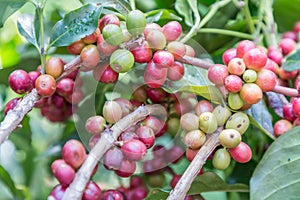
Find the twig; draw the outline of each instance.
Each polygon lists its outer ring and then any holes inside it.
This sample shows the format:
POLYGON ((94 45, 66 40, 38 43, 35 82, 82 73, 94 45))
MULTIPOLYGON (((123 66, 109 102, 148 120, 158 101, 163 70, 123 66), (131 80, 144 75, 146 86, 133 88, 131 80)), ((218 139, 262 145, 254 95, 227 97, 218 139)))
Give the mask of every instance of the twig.
POLYGON ((291 88, 277 85, 272 91, 277 93, 282 94, 286 96, 293 97, 298 97, 300 96, 298 90, 294 88, 291 88))
POLYGON ((209 62, 203 59, 201 59, 193 57, 187 56, 183 56, 182 58, 178 59, 177 60, 177 61, 187 64, 195 66, 200 68, 207 69, 208 69, 214 65, 214 63, 209 62))
POLYGON ((198 152, 193 160, 185 171, 173 190, 171 191, 169 196, 168 196, 167 200, 183 200, 185 197, 192 183, 196 177, 209 156, 219 144, 219 134, 222 129, 222 127, 220 127, 215 133, 208 135, 208 139, 198 152))
POLYGON ((100 139, 91 151, 85 161, 81 167, 77 172, 73 181, 67 189, 64 195, 63 200, 70 200, 68 199, 77 200, 81 200, 83 192, 91 176, 93 170, 96 165, 103 156, 108 149, 113 146, 114 141, 118 138, 122 131, 131 126, 142 120, 149 115, 166 116, 166 110, 160 105, 157 104, 153 105, 141 106, 133 112, 126 116, 120 120, 110 129, 103 132, 100 139))

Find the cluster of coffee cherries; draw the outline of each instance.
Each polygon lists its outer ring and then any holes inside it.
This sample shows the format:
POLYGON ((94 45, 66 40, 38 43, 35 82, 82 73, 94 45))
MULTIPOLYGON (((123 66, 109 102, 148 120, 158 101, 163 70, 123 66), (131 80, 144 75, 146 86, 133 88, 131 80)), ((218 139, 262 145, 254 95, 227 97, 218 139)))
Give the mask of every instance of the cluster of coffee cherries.
MULTIPOLYGON (((52 57, 47 60, 45 68, 45 74, 41 74, 41 69, 39 66, 36 71, 32 71, 28 73, 23 70, 16 70, 11 73, 8 80, 10 87, 18 94, 24 94, 30 92, 34 87, 42 98, 34 104, 36 108, 40 108, 41 114, 53 122, 62 122, 68 119, 72 114, 72 109, 83 99, 84 95, 83 91, 81 89, 82 84, 79 83, 79 79, 77 80, 75 86, 75 80, 77 76, 78 70, 71 73, 58 81, 54 80, 62 75, 64 68, 64 62, 60 58, 56 57, 52 57)), ((17 104, 21 98, 19 97, 13 99, 8 102, 4 111, 6 115, 9 110, 13 109, 17 104)))
POLYGON ((263 92, 265 92, 273 90, 277 83, 277 79, 276 75, 273 71, 273 62, 268 58, 266 52, 261 48, 256 46, 252 41, 246 40, 239 42, 236 48, 231 48, 224 52, 223 57, 223 61, 225 65, 220 64, 216 64, 208 70, 208 76, 209 80, 219 87, 224 89, 229 92, 228 97, 228 104, 230 108, 236 110, 247 109, 261 100, 263 96, 263 92))
POLYGON ((199 150, 206 140, 208 135, 217 131, 219 126, 220 131, 219 136, 220 145, 224 147, 216 150, 213 155, 212 162, 214 167, 221 170, 226 169, 229 165, 232 157, 236 161, 242 163, 248 162, 252 158, 252 153, 250 147, 246 143, 242 142, 242 136, 248 128, 249 124, 249 117, 243 112, 237 112, 233 113, 225 107, 221 105, 219 105, 214 108, 210 102, 206 100, 200 100, 196 106, 195 111, 187 113, 181 116, 180 121, 180 125, 185 134, 183 140, 187 148, 186 151, 186 156, 189 161, 192 161, 199 150))

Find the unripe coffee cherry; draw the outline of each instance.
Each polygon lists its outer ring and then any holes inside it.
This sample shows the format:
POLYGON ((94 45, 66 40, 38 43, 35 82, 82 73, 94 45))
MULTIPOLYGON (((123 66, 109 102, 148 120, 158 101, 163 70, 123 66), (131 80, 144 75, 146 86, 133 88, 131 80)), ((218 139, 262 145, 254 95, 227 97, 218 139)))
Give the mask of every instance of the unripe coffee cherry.
POLYGON ((153 175, 149 176, 149 178, 148 182, 151 187, 155 188, 159 188, 164 187, 164 186, 166 182, 166 178, 164 174, 162 173, 154 173, 156 174, 151 174, 153 175))
POLYGON ((60 184, 64 187, 68 186, 73 180, 75 175, 75 170, 63 160, 61 159, 54 161, 51 166, 51 170, 54 177, 58 180, 60 184))
POLYGON ((225 78, 229 75, 227 66, 219 64, 216 64, 214 65, 208 69, 208 77, 211 82, 218 86, 224 85, 225 78))
POLYGON ((110 56, 113 52, 119 48, 120 47, 111 45, 105 40, 104 39, 102 35, 103 34, 100 34, 97 41, 97 47, 100 52, 105 56, 110 56))
POLYGON ((242 98, 241 98, 239 93, 229 93, 228 98, 228 103, 229 107, 235 110, 238 110, 242 108, 244 104, 244 102, 242 98))
POLYGON ((178 41, 175 41, 168 43, 167 48, 168 51, 172 53, 175 59, 179 59, 183 57, 186 53, 186 45, 183 43, 178 41))
POLYGON ((96 43, 98 38, 101 33, 99 29, 100 28, 96 28, 96 29, 92 34, 88 35, 83 38, 82 37, 82 41, 86 44, 91 44, 96 43))
POLYGON ((147 37, 149 32, 153 30, 157 30, 161 32, 162 32, 162 28, 159 24, 155 23, 147 23, 143 33, 146 39, 147 37))
POLYGON ((228 148, 233 148, 237 146, 241 141, 241 135, 237 130, 233 129, 226 129, 222 130, 219 136, 220 143, 223 147, 228 148))
POLYGON ((237 112, 230 116, 226 123, 226 129, 234 129, 238 131, 242 136, 245 133, 249 126, 250 121, 249 120, 248 116, 245 113, 241 112, 237 112))
POLYGON ((135 172, 136 168, 136 163, 135 161, 123 160, 122 161, 120 167, 117 171, 116 169, 115 172, 118 176, 123 177, 125 178, 130 176, 135 172))
POLYGON ((267 69, 275 73, 276 74, 277 74, 279 67, 277 63, 272 60, 268 58, 266 63, 264 67, 264 69, 267 69))
POLYGON ((195 52, 194 48, 190 46, 185 44, 186 50, 185 56, 186 54, 186 56, 195 57, 195 52))
POLYGON ((224 126, 226 122, 231 115, 232 114, 230 110, 221 105, 217 105, 219 106, 216 106, 212 112, 215 116, 216 117, 218 126, 224 126))
POLYGON ((255 43, 249 40, 244 40, 242 41, 238 44, 236 51, 237 51, 237 57, 242 58, 243 58, 244 54, 248 52, 250 50, 255 48, 257 46, 254 44, 255 43))
POLYGON ((134 10, 129 12, 126 18, 126 27, 130 34, 134 36, 136 36, 142 34, 145 28, 146 24, 146 19, 144 15, 141 11, 137 10, 134 10))
POLYGON ((118 25, 112 24, 108 24, 103 28, 102 33, 104 39, 107 43, 111 45, 116 46, 120 45, 123 41, 123 33, 121 29, 118 25))
POLYGON ((100 188, 95 182, 91 181, 90 180, 87 184, 87 185, 84 191, 82 196, 82 200, 101 200, 102 198, 102 192, 100 188))
POLYGON ((236 93, 240 91, 242 88, 243 84, 242 80, 239 76, 235 75, 230 75, 226 77, 224 81, 224 85, 226 89, 230 92, 236 93))
POLYGON ((260 71, 265 65, 267 61, 268 58, 265 52, 258 48, 254 48, 245 53, 245 56, 244 54, 243 59, 248 69, 252 69, 256 71, 260 71))
POLYGON ((26 71, 22 70, 14 70, 9 76, 8 80, 9 84, 13 91, 19 94, 23 94, 30 91, 32 88, 32 82, 30 78, 30 77, 26 71))
POLYGON ((165 37, 163 33, 161 31, 157 30, 151 30, 148 34, 146 38, 147 42, 148 42, 150 47, 155 50, 161 50, 165 48, 167 42, 165 37))
POLYGON ((133 67, 134 63, 134 58, 133 54, 129 51, 125 49, 119 49, 115 51, 114 51, 110 58, 110 65, 113 70, 119 73, 123 73, 127 72, 133 67))
POLYGON ((206 112, 202 113, 199 117, 199 128, 204 132, 209 134, 215 132, 217 129, 217 120, 213 113, 211 112, 206 112))
POLYGON ((84 70, 87 71, 92 69, 96 67, 100 60, 100 53, 96 45, 91 44, 86 46, 81 50, 80 57, 82 61, 82 65, 84 66, 84 70))
POLYGON ((119 148, 111 148, 105 153, 103 163, 104 167, 110 170, 116 170, 120 168, 122 161, 124 158, 124 156, 122 152, 119 148))
POLYGON ((280 66, 277 72, 277 73, 280 78, 280 79, 287 80, 292 79, 296 77, 298 73, 298 70, 288 71, 286 71, 281 67, 280 66))
POLYGON ((248 104, 255 104, 259 102, 262 99, 263 95, 261 88, 256 84, 252 83, 248 83, 244 84, 240 92, 240 95, 244 102, 246 102, 248 104))
POLYGON ((246 66, 243 60, 244 59, 238 58, 233 58, 233 60, 232 58, 228 64, 228 71, 231 75, 232 74, 239 76, 243 74, 246 68, 246 66))
POLYGON ((171 67, 174 63, 174 58, 173 54, 167 51, 163 50, 158 50, 160 51, 156 51, 153 56, 153 62, 159 67, 171 67))
POLYGON ((144 143, 139 140, 133 139, 134 140, 127 141, 122 145, 121 149, 124 155, 128 160, 133 161, 137 161, 142 160, 144 156, 146 153, 147 149, 144 143))
POLYGON ((101 133, 104 129, 106 125, 106 123, 105 119, 101 116, 91 116, 91 117, 87 119, 85 126, 86 130, 90 133, 93 134, 97 134, 101 133))
POLYGON ((64 63, 60 58, 56 57, 51 57, 51 58, 47 60, 46 64, 45 69, 46 74, 48 74, 54 77, 55 78, 57 78, 63 73, 64 69, 64 63))
POLYGON ((235 48, 231 48, 227 50, 223 53, 222 58, 224 64, 227 65, 228 65, 228 64, 234 57, 235 59, 237 55, 236 50, 235 48))
POLYGON ((271 71, 266 69, 261 69, 257 74, 257 80, 255 82, 262 90, 264 92, 272 91, 276 85, 277 81, 276 82, 277 78, 275 73, 271 71))
POLYGON ((253 70, 249 69, 247 70, 243 73, 243 80, 247 83, 252 83, 256 81, 257 79, 257 72, 253 70))
POLYGON ((199 117, 202 113, 207 112, 212 112, 214 108, 213 107, 213 106, 209 101, 205 100, 200 100, 197 104, 195 108, 196 113, 199 117))
POLYGON ((196 115, 192 113, 187 113, 183 115, 182 115, 180 119, 180 125, 183 130, 190 131, 199 129, 199 117, 196 115))
POLYGON ((167 123, 167 128, 168 126, 167 132, 171 134, 173 136, 175 136, 178 132, 180 128, 180 120, 176 117, 169 117, 167 123))
POLYGON ((152 58, 152 50, 149 45, 148 42, 144 41, 142 45, 137 46, 132 49, 131 48, 131 53, 133 54, 135 62, 142 63, 150 62, 152 58))
POLYGON ((155 135, 153 129, 149 128, 151 127, 145 126, 140 126, 136 131, 137 134, 140 141, 141 141, 145 144, 147 148, 151 148, 154 144, 155 140, 155 135))
POLYGON ((122 98, 117 98, 113 100, 118 103, 120 106, 122 110, 122 117, 126 116, 127 115, 132 112, 134 108, 133 107, 133 106, 129 100, 122 98))
POLYGON ((214 167, 215 168, 221 170, 225 170, 230 164, 231 159, 230 155, 226 149, 222 148, 220 149, 219 149, 214 153, 212 163, 214 167))
POLYGON ((51 96, 55 93, 56 89, 56 83, 55 79, 51 76, 46 74, 41 74, 37 79, 35 85, 36 85, 36 89, 39 95, 41 95, 43 97, 47 97, 51 96))
POLYGON ((118 26, 120 26, 120 21, 118 17, 116 15, 112 14, 107 14, 103 16, 99 21, 98 26, 101 32, 102 32, 103 28, 108 24, 114 24, 118 26))
POLYGON ((117 102, 113 101, 106 101, 103 107, 103 115, 105 119, 108 123, 114 123, 118 121, 122 118, 122 109, 120 105, 117 102))
POLYGON ((171 21, 169 22, 163 26, 162 31, 165 36, 167 40, 168 41, 173 41, 179 38, 182 32, 182 28, 180 23, 176 21, 171 21))
POLYGON ((229 152, 232 158, 236 161, 240 163, 245 163, 251 160, 252 156, 252 152, 250 147, 245 143, 244 142, 240 142, 240 143, 237 147, 228 149, 229 152))
POLYGON ((65 144, 63 147, 62 152, 62 156, 66 163, 67 163, 75 169, 77 169, 81 166, 84 161, 86 157, 86 152, 84 147, 82 143, 77 140, 73 139, 72 139, 65 143, 65 144))
POLYGON ((180 62, 175 61, 172 66, 171 65, 168 69, 167 75, 168 79, 170 79, 172 81, 179 81, 184 75, 184 70, 185 72, 184 65, 180 62))
POLYGON ((184 143, 188 148, 193 149, 198 149, 203 145, 206 140, 206 135, 200 130, 192 130, 187 133, 184 138, 184 143))
POLYGON ((277 121, 274 125, 274 133, 276 137, 278 137, 288 131, 293 128, 293 126, 291 122, 285 119, 281 119, 277 121))

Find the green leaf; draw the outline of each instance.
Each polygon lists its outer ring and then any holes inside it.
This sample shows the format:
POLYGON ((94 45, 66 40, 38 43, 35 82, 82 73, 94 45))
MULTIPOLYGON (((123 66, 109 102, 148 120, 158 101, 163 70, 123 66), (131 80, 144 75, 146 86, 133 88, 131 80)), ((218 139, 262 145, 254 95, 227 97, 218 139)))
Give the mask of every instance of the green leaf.
POLYGON ((145 200, 163 200, 167 199, 167 198, 169 194, 170 193, 164 190, 158 189, 153 189, 152 192, 151 190, 145 200))
POLYGON ((292 71, 296 70, 300 68, 300 50, 298 50, 296 51, 291 54, 283 61, 282 66, 285 71, 292 71))
POLYGON ((165 19, 170 20, 174 20, 181 21, 182 19, 178 16, 166 9, 157 9, 159 10, 154 10, 146 13, 147 19, 147 23, 156 22, 160 20, 167 20, 165 19))
POLYGON ((300 127, 296 127, 280 136, 276 141, 272 143, 256 168, 250 181, 250 196, 252 200, 262 199, 266 200, 271 199, 299 199, 300 177, 299 167, 300 165, 300 137, 299 130, 300 132, 300 127))
POLYGON ((274 140, 276 139, 275 136, 268 131, 260 124, 250 115, 248 115, 250 122, 250 123, 260 130, 269 137, 274 140))
POLYGON ((27 1, 25 0, 0 0, 0 28, 3 27, 4 24, 8 17, 12 15, 15 12, 21 8, 27 1))
POLYGON ((29 117, 27 116, 25 116, 21 123, 22 127, 17 129, 10 135, 10 139, 15 145, 17 149, 22 150, 29 151, 29 150, 31 147, 31 128, 29 122, 29 117))
POLYGON ((190 27, 192 27, 194 23, 193 21, 192 10, 191 10, 189 5, 187 1, 188 0, 176 0, 175 5, 175 9, 178 13, 184 17, 185 24, 190 27))
POLYGON ((114 10, 121 14, 126 15, 131 9, 131 8, 130 4, 128 0, 84 0, 81 2, 86 3, 94 3, 99 4, 104 8, 109 8, 114 10))
POLYGON ((234 184, 229 184, 227 183, 223 180, 216 174, 212 172, 206 172, 200 176, 197 177, 193 182, 187 194, 193 195, 194 194, 199 194, 203 192, 221 191, 230 192, 249 192, 249 186, 244 184, 238 184, 240 183, 234 184))
POLYGON ((88 35, 93 33, 98 25, 98 20, 102 11, 102 7, 92 4, 87 4, 79 8, 72 11, 65 15, 63 19, 57 22, 53 28, 51 36, 50 45, 48 46, 66 46, 88 35))
POLYGON ((9 189, 13 195, 14 197, 14 199, 24 199, 25 197, 24 192, 23 194, 22 190, 17 189, 15 184, 8 172, 0 165, 0 178, 1 182, 3 182, 9 189))

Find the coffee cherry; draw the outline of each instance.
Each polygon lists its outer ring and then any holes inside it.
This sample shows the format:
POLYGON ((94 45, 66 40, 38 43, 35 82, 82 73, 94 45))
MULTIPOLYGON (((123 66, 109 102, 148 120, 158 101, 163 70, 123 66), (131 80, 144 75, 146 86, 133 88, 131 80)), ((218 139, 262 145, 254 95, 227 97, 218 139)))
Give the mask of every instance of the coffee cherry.
POLYGON ((165 36, 167 40, 168 41, 173 41, 179 38, 182 32, 182 28, 180 23, 176 21, 171 21, 169 22, 163 26, 162 31, 165 36))
POLYGON ((71 139, 73 140, 69 140, 63 147, 62 152, 62 156, 63 158, 66 162, 67 163, 75 169, 78 169, 82 164, 86 157, 86 154, 85 149, 81 142, 80 142, 77 140, 71 139))
POLYGON ((256 84, 252 83, 248 83, 244 84, 240 92, 240 95, 244 102, 246 102, 248 104, 255 104, 259 102, 262 99, 263 95, 261 88, 256 84))
POLYGON ((196 115, 192 113, 187 113, 183 115, 182 115, 180 119, 180 125, 183 130, 190 131, 199 129, 199 117, 196 115))
POLYGON ((237 57, 242 58, 243 58, 244 54, 251 50, 252 49, 253 49, 257 46, 254 44, 255 43, 249 40, 244 40, 240 42, 237 47, 236 51, 237 57))
POLYGON ((204 132, 208 134, 215 132, 217 129, 217 120, 213 113, 211 112, 206 112, 202 113, 199 117, 199 128, 204 132))
POLYGON ((35 84, 36 80, 41 74, 40 72, 36 71, 32 71, 28 73, 29 76, 31 80, 33 88, 35 88, 35 84))
POLYGON ((51 192, 48 197, 49 200, 59 200, 63 199, 64 194, 66 190, 66 187, 62 187, 59 183, 59 185, 55 186, 51 192))
POLYGON ((9 100, 5 106, 4 111, 4 113, 6 116, 9 111, 14 109, 17 105, 21 99, 22 98, 13 98, 15 99, 11 99, 10 102, 9 100))
POLYGON ((145 76, 149 76, 153 79, 158 80, 163 78, 166 77, 168 69, 166 68, 162 68, 160 67, 152 61, 150 61, 147 65, 145 71, 145 76))
POLYGON ((61 109, 65 107, 66 106, 66 102, 64 98, 61 96, 57 94, 53 94, 55 95, 52 95, 49 99, 54 107, 61 109))
POLYGON ((132 49, 131 48, 131 53, 133 54, 135 62, 142 63, 146 63, 151 61, 152 57, 152 50, 149 45, 147 41, 146 41, 141 45, 137 46, 132 49))
POLYGON ((89 140, 89 145, 88 143, 89 149, 92 149, 97 143, 101 137, 101 133, 96 133, 98 134, 93 134, 91 138, 89 140))
POLYGON ((184 75, 184 65, 182 63, 175 61, 172 66, 169 67, 167 73, 167 77, 172 81, 179 81, 184 75))
POLYGON ((297 118, 294 113, 292 103, 289 103, 283 106, 283 114, 284 118, 292 122, 297 118))
POLYGON ((85 47, 86 44, 81 40, 78 40, 74 42, 67 47, 68 51, 72 54, 77 55, 79 55, 84 47, 85 47))
POLYGON ((276 85, 277 81, 276 82, 277 78, 274 72, 271 71, 266 69, 261 69, 257 74, 257 80, 255 82, 262 90, 264 92, 272 91, 276 85))
POLYGON ((116 15, 112 14, 107 14, 103 16, 99 21, 98 26, 101 32, 102 32, 103 28, 107 25, 110 24, 114 24, 118 26, 120 26, 120 21, 118 17, 116 15))
POLYGON ((165 185, 166 181, 166 178, 164 174, 162 173, 154 173, 156 174, 151 174, 153 175, 149 176, 149 180, 148 182, 151 187, 156 188, 161 188, 165 185))
POLYGON ((46 64, 45 69, 46 74, 48 74, 54 77, 55 78, 57 78, 63 73, 64 69, 64 63, 60 58, 56 57, 51 57, 51 58, 47 60, 46 64))
POLYGON ((119 48, 118 46, 114 46, 110 44, 105 40, 104 39, 102 35, 103 34, 100 34, 97 41, 97 47, 100 52, 105 56, 110 56, 113 52, 119 48))
POLYGON ((236 58, 237 54, 236 56, 237 53, 235 48, 231 48, 227 50, 223 53, 222 58, 224 64, 227 65, 228 65, 230 61, 234 58, 236 58))
POLYGON ((297 38, 298 36, 296 35, 298 34, 293 31, 286 31, 288 32, 284 32, 282 36, 283 40, 284 38, 288 38, 291 39, 297 42, 298 39, 297 38))
POLYGON ((51 170, 54 177, 58 180, 60 184, 64 187, 68 186, 73 180, 75 175, 75 170, 63 160, 61 159, 54 161, 51 166, 51 170))
POLYGON ((272 60, 268 58, 266 63, 264 67, 264 69, 267 69, 275 73, 276 74, 277 74, 279 67, 277 63, 272 60))
POLYGON ((213 163, 214 168, 221 170, 225 170, 230 164, 231 159, 230 155, 226 149, 222 148, 220 149, 218 149, 213 156, 212 165, 213 163))
POLYGON ((133 106, 129 100, 122 98, 117 98, 113 100, 118 103, 120 105, 122 112, 122 117, 124 117, 133 111, 133 106))
POLYGON ((192 161, 196 155, 198 153, 199 149, 194 149, 186 148, 186 154, 185 154, 188 161, 191 162, 192 162, 192 161))
POLYGON ((213 83, 218 86, 224 85, 225 78, 229 75, 228 72, 228 68, 224 65, 218 64, 216 64, 214 65, 208 69, 208 79, 213 83))
POLYGON ((91 116, 91 117, 87 119, 85 126, 86 130, 90 133, 93 134, 97 134, 101 133, 104 129, 106 125, 106 123, 105 119, 101 116, 91 116))
POLYGON ((213 107, 213 106, 209 101, 205 100, 200 100, 197 104, 195 108, 196 113, 199 117, 202 113, 207 112, 212 112, 214 108, 213 107))
POLYGON ((215 116, 216 117, 218 126, 224 126, 224 125, 228 119, 231 115, 232 114, 230 110, 221 105, 217 105, 219 106, 216 106, 212 112, 215 116))
POLYGON ((171 41, 173 42, 169 42, 167 46, 167 50, 172 53, 175 59, 179 59, 183 57, 186 53, 186 45, 184 43, 177 41, 171 41))
POLYGON ((96 45, 91 44, 86 46, 82 49, 82 50, 80 54, 80 58, 81 58, 84 71, 88 71, 96 67, 100 60, 100 53, 96 45))
POLYGON ((146 39, 147 37, 149 32, 153 30, 157 30, 161 32, 162 32, 162 29, 160 25, 156 23, 147 23, 143 33, 146 39))
POLYGON ((138 128, 137 131, 136 131, 140 141, 141 141, 145 144, 147 148, 151 148, 154 144, 155 140, 155 135, 153 131, 150 127, 146 126, 142 126, 138 128))
POLYGON ((30 91, 32 88, 32 82, 30 78, 30 77, 26 71, 22 70, 14 70, 9 76, 8 80, 9 84, 13 91, 19 94, 23 94, 30 91))
POLYGON ((242 98, 241 98, 239 93, 229 93, 228 98, 228 103, 229 107, 235 110, 238 110, 242 108, 244 104, 244 102, 242 98))
POLYGON ((110 66, 111 65, 100 65, 102 66, 97 66, 93 71, 93 75, 94 79, 100 82, 108 84, 112 83, 116 83, 114 82, 118 81, 119 73, 115 72, 110 66))
POLYGON ((118 25, 112 24, 108 24, 103 28, 102 33, 104 40, 109 44, 113 46, 116 46, 120 45, 123 41, 123 33, 121 29, 118 25))
POLYGON ((124 156, 121 150, 117 148, 113 148, 111 149, 110 149, 105 153, 103 163, 104 167, 110 170, 116 170, 120 168, 122 161, 124 157, 124 156))
POLYGON ((224 81, 224 85, 226 89, 230 92, 231 92, 235 93, 240 91, 242 88, 243 84, 242 80, 239 76, 235 75, 230 75, 226 77, 224 81))
POLYGON ((234 129, 238 131, 242 136, 245 133, 249 126, 250 121, 249 120, 248 116, 245 113, 241 112, 237 112, 230 116, 226 123, 226 129, 234 129))
POLYGON ((183 156, 184 152, 182 148, 179 146, 176 145, 172 146, 169 150, 168 148, 167 152, 165 156, 165 159, 167 162, 175 164, 179 162, 183 156))
POLYGON ((272 60, 279 65, 281 65, 283 59, 283 55, 281 51, 281 50, 276 47, 272 46, 271 45, 268 49, 268 53, 267 54, 268 58, 272 60))
POLYGON ((146 38, 147 42, 148 42, 150 47, 155 50, 161 50, 165 48, 166 44, 167 43, 166 38, 162 32, 158 30, 154 30, 156 29, 152 30, 148 33, 148 34, 146 38))
POLYGON ((178 132, 180 128, 180 120, 176 117, 169 117, 167 123, 167 128, 168 126, 167 132, 173 136, 177 136, 176 135, 178 132))
POLYGON ((279 46, 281 48, 283 55, 287 55, 293 51, 296 47, 296 45, 297 45, 295 41, 289 38, 285 38, 281 40, 279 46))
POLYGON ((101 200, 102 198, 102 192, 98 185, 94 182, 93 181, 89 181, 87 184, 87 185, 84 191, 82 196, 82 200, 101 200))
POLYGON ((103 196, 103 200, 124 200, 123 195, 119 192, 116 190, 108 190, 104 192, 103 196))
POLYGON ((243 59, 248 69, 252 69, 256 71, 260 71, 265 65, 267 61, 267 57, 268 58, 265 52, 258 48, 254 48, 245 53, 245 56, 244 54, 243 59))
POLYGON ((186 54, 186 56, 195 57, 195 49, 194 51, 193 47, 190 46, 185 44, 186 50, 185 56, 186 54))
POLYGON ((240 142, 240 143, 237 147, 228 149, 229 152, 232 158, 236 161, 240 163, 245 163, 251 160, 252 156, 252 152, 250 147, 245 143, 244 142, 240 142))
POLYGON ((170 186, 173 188, 175 188, 176 185, 182 176, 182 175, 177 174, 179 175, 174 175, 171 180, 170 182, 170 186))
POLYGON ((203 145, 206 140, 206 134, 199 130, 192 130, 187 133, 184 138, 184 142, 187 147, 191 149, 198 149, 203 145))
POLYGON ((243 60, 244 59, 238 58, 233 58, 233 60, 232 58, 228 64, 228 71, 231 75, 232 74, 239 76, 243 74, 246 68, 246 66, 243 60))
POLYGON ((288 131, 293 128, 293 126, 291 122, 285 119, 281 119, 277 121, 274 125, 274 133, 276 137, 278 137, 288 131))
POLYGON ((136 168, 136 163, 135 161, 123 160, 122 161, 120 167, 117 171, 116 169, 115 172, 118 176, 125 178, 130 176, 135 172, 136 168))
POLYGON ((142 159, 146 153, 147 149, 145 144, 139 140, 134 140, 136 139, 128 141, 127 141, 122 145, 121 149, 124 155, 128 160, 133 161, 137 161, 142 160, 142 159))
POLYGON ((64 97, 66 97, 72 95, 74 88, 75 83, 74 82, 72 79, 68 78, 64 78, 62 79, 57 83, 56 88, 56 92, 60 95, 64 97))
POLYGON ((138 140, 139 138, 137 134, 136 133, 129 130, 124 130, 126 131, 122 132, 118 139, 119 140, 125 142, 135 139, 138 140))
POLYGON ((56 83, 55 79, 51 76, 46 74, 43 74, 38 77, 35 84, 36 85, 36 89, 39 95, 41 95, 43 97, 47 97, 51 96, 55 93, 56 89, 56 83))
POLYGON ((294 24, 294 28, 293 31, 298 34, 300 31, 300 21, 298 21, 294 24))
POLYGON ((138 187, 133 190, 132 199, 145 199, 147 197, 148 193, 148 192, 147 188, 146 188, 142 186, 141 186, 139 187, 138 187))
POLYGON ((108 123, 114 123, 118 121, 122 118, 122 109, 120 105, 117 102, 113 101, 106 101, 103 107, 103 115, 105 119, 108 123))
POLYGON ((226 130, 222 130, 219 136, 220 144, 224 147, 229 148, 233 148, 237 146, 241 141, 241 135, 237 130, 233 129, 224 129, 226 130))
POLYGON ((88 35, 83 38, 82 37, 82 41, 86 44, 91 44, 96 43, 98 38, 101 33, 99 29, 100 28, 96 28, 96 29, 92 34, 88 35))
POLYGON ((297 76, 298 72, 298 70, 290 71, 286 71, 281 67, 280 66, 277 72, 277 73, 280 78, 281 79, 285 80, 289 80, 295 78, 297 76))
POLYGON ((126 27, 130 34, 134 36, 136 36, 142 34, 145 28, 146 24, 146 19, 144 15, 141 11, 137 10, 134 10, 129 12, 126 18, 126 27))
POLYGON ((158 50, 160 51, 156 51, 153 56, 153 62, 159 67, 171 67, 174 63, 174 58, 173 54, 167 51, 163 50, 158 50))
POLYGON ((256 81, 257 79, 257 72, 253 70, 249 69, 247 70, 243 73, 243 80, 247 83, 252 83, 256 81))
POLYGON ((152 149, 153 156, 156 158, 160 158, 164 157, 167 153, 167 151, 165 147, 161 145, 155 145, 152 149))
POLYGON ((110 65, 113 70, 119 73, 123 73, 127 72, 133 67, 134 63, 134 57, 130 51, 123 49, 119 49, 115 51, 114 51, 110 58, 110 65))

